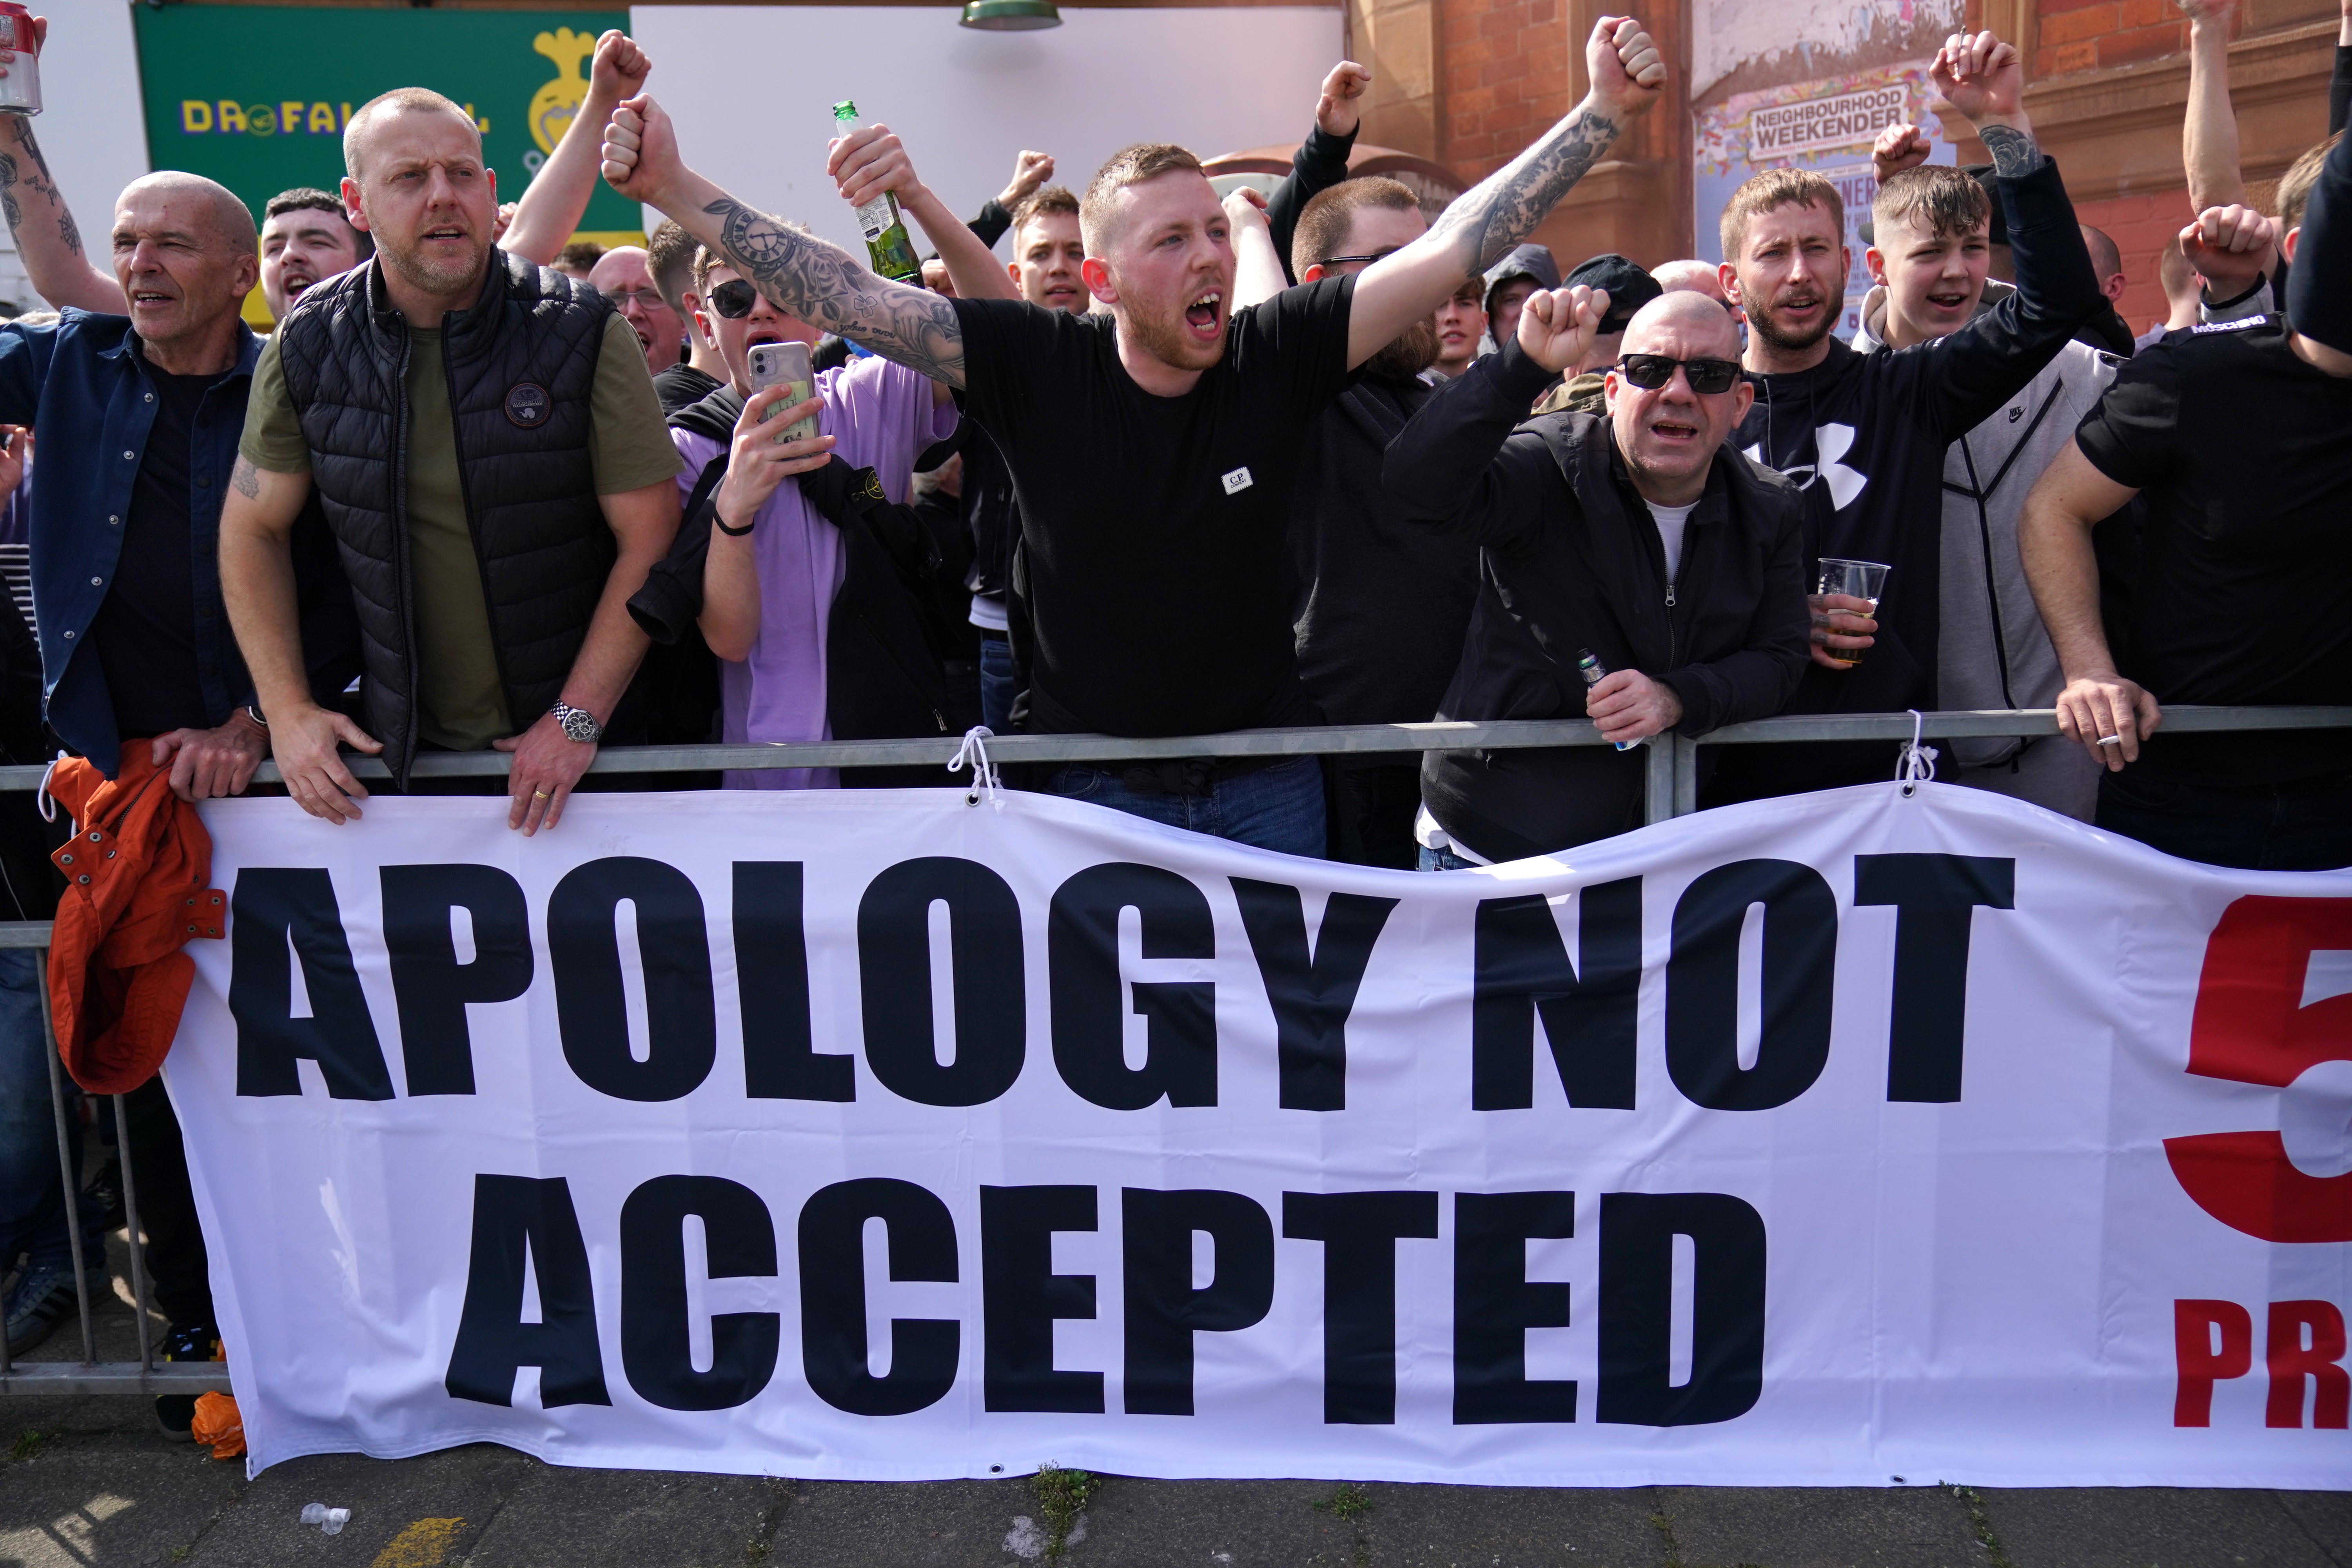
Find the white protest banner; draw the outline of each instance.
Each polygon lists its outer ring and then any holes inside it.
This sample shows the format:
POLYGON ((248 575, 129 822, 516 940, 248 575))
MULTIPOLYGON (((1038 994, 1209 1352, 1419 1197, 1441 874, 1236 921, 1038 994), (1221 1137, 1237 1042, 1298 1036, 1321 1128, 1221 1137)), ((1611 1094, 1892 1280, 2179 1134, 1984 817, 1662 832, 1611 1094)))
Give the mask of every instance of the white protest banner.
POLYGON ((1889 784, 1701 814, 1547 860, 1440 877, 1370 871, 1265 854, 1036 795, 969 807, 961 791, 580 796, 552 835, 509 834, 502 800, 373 798, 363 823, 335 829, 278 800, 210 804, 216 884, 234 894, 229 940, 193 945, 200 973, 166 1074, 187 1142, 253 1468, 318 1451, 402 1456, 486 1439, 564 1463, 874 1479, 1019 1474, 1047 1461, 1119 1474, 1540 1483, 2352 1485, 2343 1310, 2352 1228, 2352 874, 2251 874, 2191 866, 1992 795, 1889 784))

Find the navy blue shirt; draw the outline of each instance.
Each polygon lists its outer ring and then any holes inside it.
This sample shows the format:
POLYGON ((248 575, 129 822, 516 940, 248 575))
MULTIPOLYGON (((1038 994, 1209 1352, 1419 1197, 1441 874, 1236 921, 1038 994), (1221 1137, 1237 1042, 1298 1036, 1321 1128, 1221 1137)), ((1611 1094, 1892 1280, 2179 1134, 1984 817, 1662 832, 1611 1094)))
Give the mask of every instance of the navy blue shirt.
MULTIPOLYGON (((149 700, 164 696, 183 723, 210 727, 223 723, 251 689, 221 601, 217 559, 219 512, 241 436, 250 378, 262 344, 249 332, 241 333, 236 365, 198 390, 179 449, 160 460, 173 471, 169 483, 186 485, 185 575, 190 590, 185 631, 200 712, 185 708, 186 670, 157 675, 157 686, 115 695, 110 683, 131 673, 104 656, 79 658, 96 632, 102 636, 123 617, 100 613, 117 589, 128 524, 158 423, 160 373, 147 363, 127 318, 68 309, 55 325, 0 324, 0 422, 32 426, 37 440, 29 531, 47 718, 62 742, 114 776, 124 726, 117 710, 152 720, 149 700), (169 700, 163 684, 174 682, 184 696, 169 700)), ((150 568, 176 579, 180 563, 142 562, 132 570, 142 588, 135 602, 152 604, 150 568)), ((169 530, 141 528, 140 552, 172 548, 169 530)))

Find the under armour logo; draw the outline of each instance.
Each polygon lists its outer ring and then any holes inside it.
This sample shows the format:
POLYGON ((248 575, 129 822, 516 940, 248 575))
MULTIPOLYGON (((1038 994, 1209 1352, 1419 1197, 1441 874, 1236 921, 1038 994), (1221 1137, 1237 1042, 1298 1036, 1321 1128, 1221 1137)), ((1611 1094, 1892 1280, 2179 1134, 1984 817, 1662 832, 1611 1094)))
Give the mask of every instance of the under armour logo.
MULTIPOLYGON (((1801 489, 1809 489, 1817 477, 1826 481, 1834 510, 1843 510, 1860 495, 1867 483, 1867 476, 1840 461, 1853 447, 1856 434, 1852 426, 1836 423, 1825 423, 1817 426, 1814 433, 1818 465, 1801 465, 1780 470, 1801 489)), ((1760 443, 1748 449, 1747 455, 1755 461, 1769 466, 1760 443)))

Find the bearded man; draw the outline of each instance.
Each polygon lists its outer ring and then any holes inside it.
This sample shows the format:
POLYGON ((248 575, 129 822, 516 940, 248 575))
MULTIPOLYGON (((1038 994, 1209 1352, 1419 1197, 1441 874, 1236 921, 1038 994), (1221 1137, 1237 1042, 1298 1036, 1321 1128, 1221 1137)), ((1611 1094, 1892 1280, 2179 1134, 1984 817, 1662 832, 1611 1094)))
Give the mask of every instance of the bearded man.
MULTIPOLYGON (((1951 37, 1930 67, 1934 86, 1953 109, 1945 124, 1971 123, 1990 151, 2015 265, 2015 293, 1971 317, 1968 284, 1956 276, 1927 292, 1940 335, 1885 352, 1859 354, 1833 337, 1850 270, 1841 197, 1833 184, 1816 173, 1779 168, 1757 174, 1732 195, 1720 221, 1721 283, 1751 328, 1743 363, 1755 382, 1754 402, 1731 443, 1798 482, 1806 500, 1805 559, 1864 560, 1891 567, 1876 602, 1842 595, 1813 595, 1811 663, 1788 709, 1794 713, 1898 712, 1937 709, 1942 563, 1948 540, 1975 555, 1990 546, 1944 531, 1945 454, 1949 445, 2011 404, 2093 315, 2107 308, 2058 169, 2039 149, 2021 102, 2022 66, 2015 47, 1984 33, 1951 37)), ((1885 779, 1896 764, 1892 742, 1727 747, 1705 805, 1885 779)), ((1981 284, 1986 258, 1957 258, 1981 284)))
POLYGON ((220 532, 224 595, 289 793, 311 814, 337 823, 356 816, 364 793, 337 755, 339 742, 387 758, 403 789, 419 749, 510 751, 509 825, 529 834, 555 824, 608 729, 627 727, 623 700, 647 645, 625 607, 676 533, 677 465, 635 331, 597 290, 494 247, 498 195, 473 119, 439 93, 403 88, 365 104, 346 128, 344 204, 377 247, 372 264, 307 289, 261 356, 220 532), (352 584, 362 637, 362 724, 314 702, 301 675, 287 540, 314 481, 352 584))

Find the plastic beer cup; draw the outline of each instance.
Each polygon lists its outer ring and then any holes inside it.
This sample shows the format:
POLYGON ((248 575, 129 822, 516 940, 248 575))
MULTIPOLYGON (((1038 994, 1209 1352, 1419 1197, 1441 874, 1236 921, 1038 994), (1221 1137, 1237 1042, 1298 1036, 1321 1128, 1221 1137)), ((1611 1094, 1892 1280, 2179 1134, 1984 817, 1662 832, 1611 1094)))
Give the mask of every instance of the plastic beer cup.
MULTIPOLYGON (((1821 558, 1818 594, 1853 596, 1868 601, 1870 615, 1874 616, 1890 567, 1885 563, 1837 558, 1821 558)), ((1851 668, 1859 662, 1864 649, 1824 647, 1829 658, 1851 668)))

